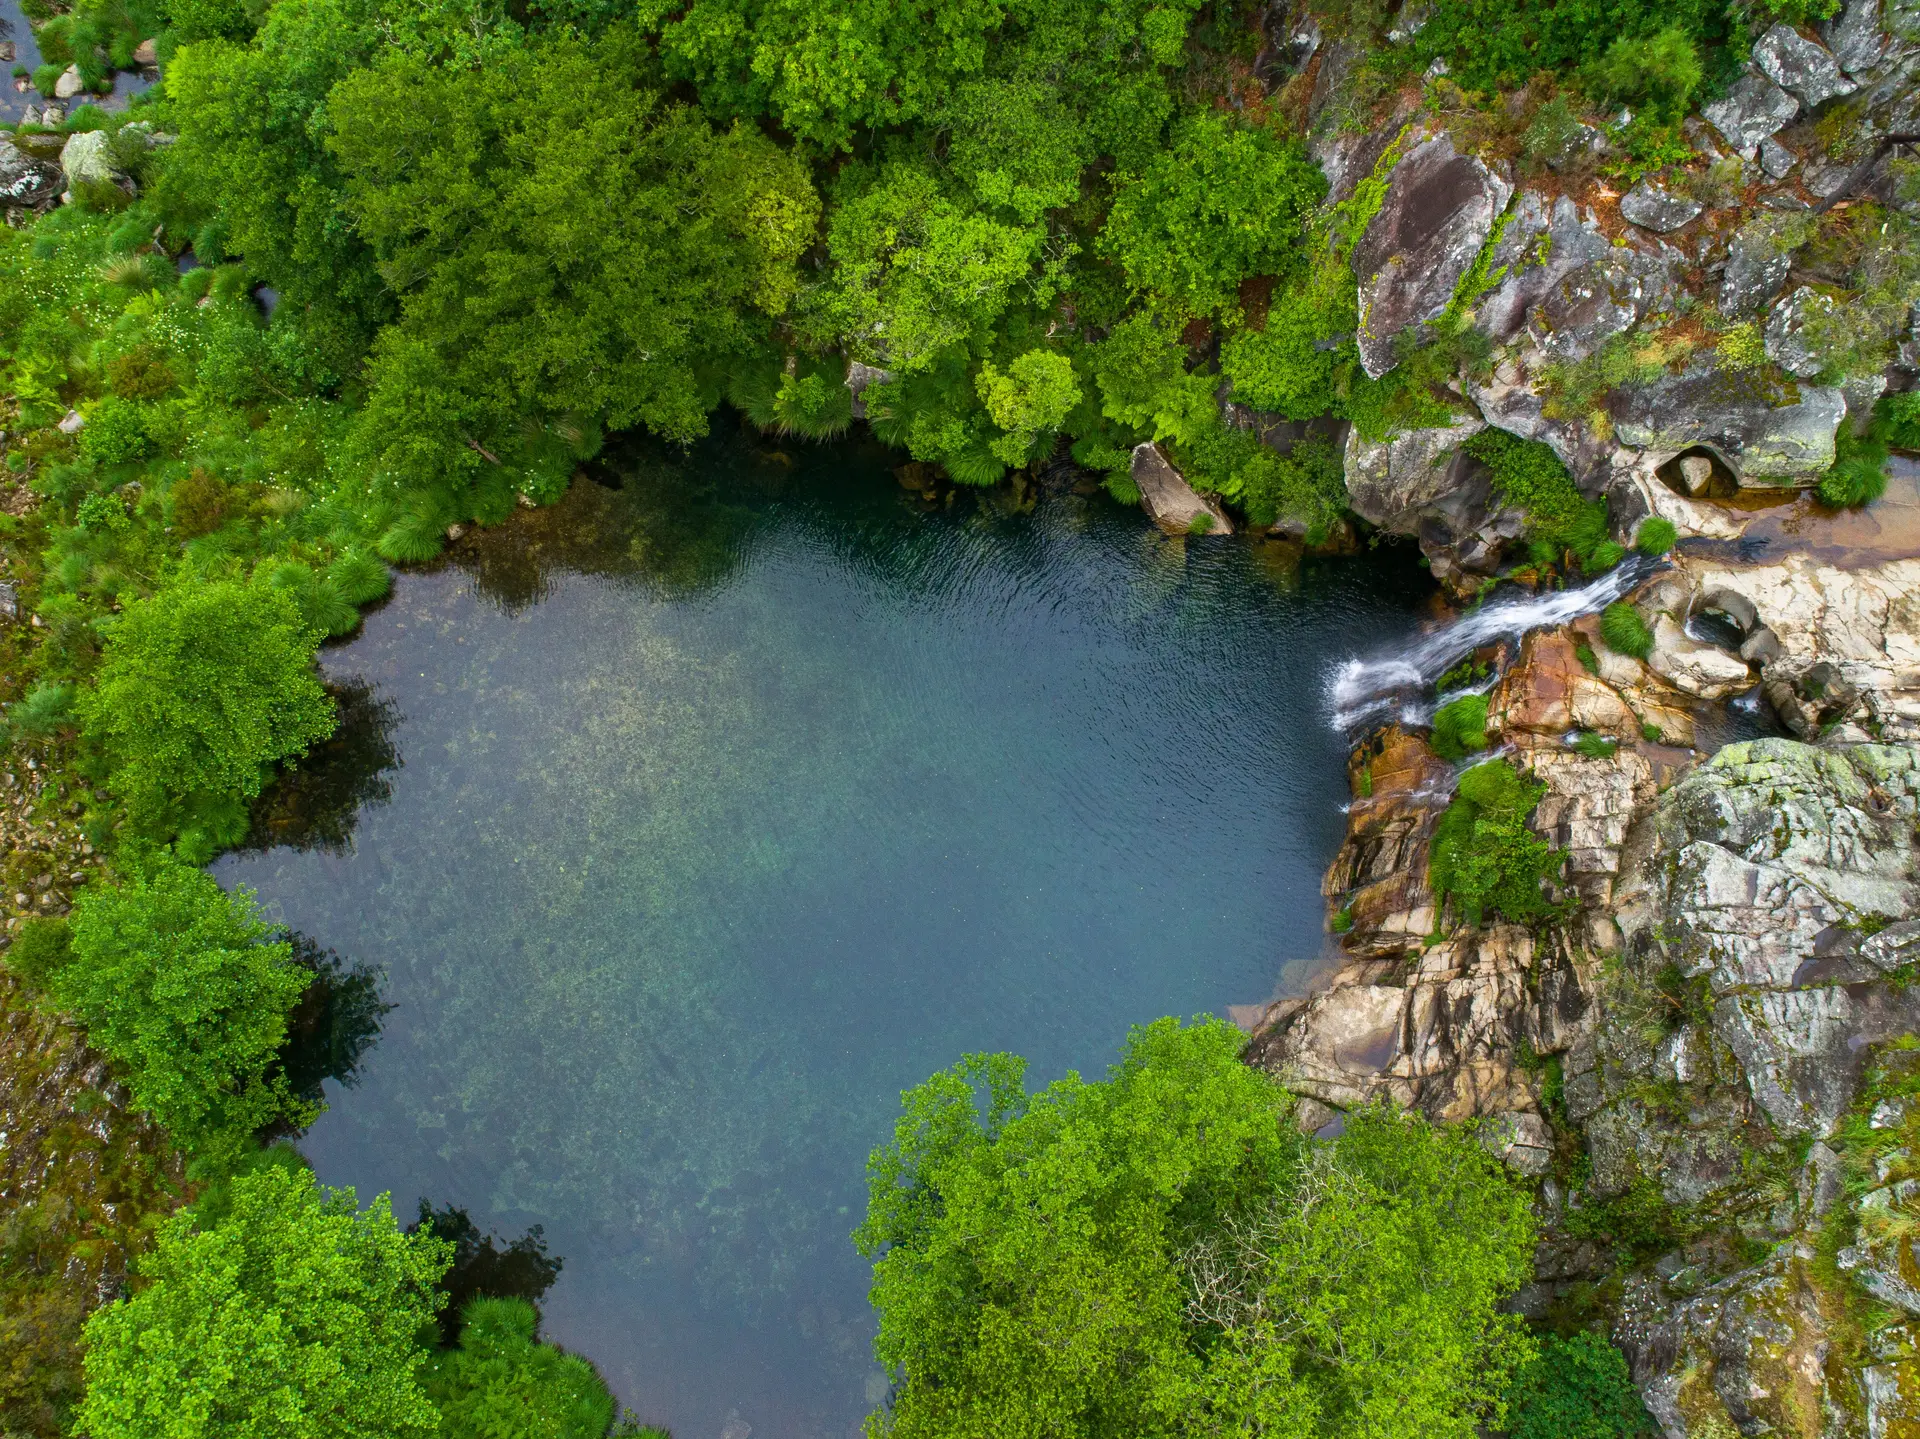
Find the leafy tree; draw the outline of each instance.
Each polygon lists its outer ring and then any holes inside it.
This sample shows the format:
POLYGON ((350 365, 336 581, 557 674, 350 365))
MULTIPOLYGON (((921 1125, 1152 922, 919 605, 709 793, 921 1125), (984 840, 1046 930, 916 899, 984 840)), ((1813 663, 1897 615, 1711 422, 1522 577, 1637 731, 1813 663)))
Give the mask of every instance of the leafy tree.
POLYGON ((218 1163, 236 1152, 255 1131, 280 1118, 307 1119, 311 1114, 272 1072, 289 1013, 309 984, 310 974, 293 962, 292 949, 259 917, 249 890, 228 894, 206 873, 163 859, 118 887, 85 892, 75 904, 67 949, 38 956, 44 983, 55 1002, 78 1017, 92 1041, 124 1070, 134 1101, 167 1128, 179 1144, 218 1163))
POLYGON ((1194 440, 1219 423, 1212 376, 1187 373, 1185 350, 1174 333, 1144 314, 1122 321, 1094 351, 1092 368, 1098 382, 1104 415, 1153 439, 1194 440))
POLYGON ((1209 314, 1231 304, 1243 278, 1295 268, 1303 253, 1307 217, 1326 192, 1325 180, 1297 141, 1279 139, 1263 128, 1239 124, 1214 111, 1204 111, 1178 124, 1171 145, 1156 155, 1139 176, 1123 179, 1100 240, 1104 251, 1123 266, 1136 289, 1157 294, 1188 314, 1209 314))
POLYGON ((976 384, 989 416, 1005 433, 991 444, 995 454, 1009 465, 1019 465, 1034 457, 1037 445, 1050 444, 1053 435, 1082 398, 1070 359, 1058 353, 1038 348, 1014 358, 1004 375, 989 362, 983 366, 976 384))
POLYGON ((1253 407, 1297 420, 1310 419, 1335 409, 1334 379, 1338 352, 1325 344, 1330 328, 1310 294, 1292 293, 1276 297, 1262 329, 1242 331, 1222 343, 1221 370, 1232 382, 1234 399, 1253 407))
POLYGON ((130 1297, 105 1306, 90 1318, 85 1330, 87 1391, 77 1428, 99 1439, 171 1439, 217 1435, 248 1439, 429 1439, 438 1432, 438 1415, 419 1384, 417 1336, 439 1303, 432 1284, 446 1265, 444 1246, 429 1236, 406 1236, 397 1229, 385 1196, 358 1212, 353 1190, 322 1190, 305 1169, 274 1166, 234 1179, 223 1221, 202 1229, 188 1210, 170 1219, 137 1269, 144 1284, 130 1297))
POLYGON ((260 792, 269 764, 302 752, 333 729, 333 706, 312 669, 318 635, 304 624, 292 599, 272 588, 221 581, 172 587, 128 606, 109 633, 96 689, 82 694, 78 705, 85 732, 110 762, 112 787, 124 798, 136 825, 150 833, 194 827, 200 845, 230 834, 244 821, 244 802, 260 792))
POLYGON ((551 498, 601 427, 643 426, 681 440, 702 434, 717 391, 700 374, 757 346, 796 290, 795 258, 812 240, 819 208, 803 165, 747 126, 718 132, 702 117, 633 82, 647 70, 641 37, 618 25, 591 43, 563 33, 514 50, 474 73, 440 69, 404 52, 342 80, 328 101, 335 131, 328 146, 346 175, 346 206, 403 303, 399 322, 381 336, 369 368, 370 394, 358 433, 370 467, 452 511, 497 519, 519 489, 551 498))
POLYGON ((948 193, 932 172, 918 164, 894 160, 875 169, 851 165, 843 172, 828 225, 827 248, 835 266, 829 287, 815 301, 818 317, 861 356, 894 372, 908 374, 933 367, 942 352, 957 346, 986 347, 992 328, 1018 299, 1015 288, 1028 281, 1041 254, 1042 232, 1000 221, 948 193))
POLYGON ((422 1370, 424 1389, 440 1409, 442 1439, 602 1439, 614 1422, 616 1402, 591 1363, 536 1340, 538 1316, 533 1304, 519 1298, 478 1298, 464 1307, 458 1348, 433 1354, 422 1370))
POLYGON ((1132 1032, 1126 1054, 1104 1084, 1069 1077, 1034 1095, 1022 1093, 1023 1062, 1009 1055, 976 1055, 907 1094, 893 1143, 871 1158, 869 1212, 855 1239, 876 1261, 877 1352, 897 1376, 893 1406, 869 1419, 869 1433, 905 1436, 1049 1432, 1136 1436, 1204 1431, 1425 1433, 1469 1439, 1479 1419, 1497 1420, 1508 1371, 1527 1355, 1524 1334, 1494 1306, 1525 1278, 1532 1235, 1525 1202, 1471 1138, 1382 1113, 1357 1114, 1338 1147, 1321 1153, 1291 1125, 1286 1092, 1239 1061, 1240 1035, 1216 1020, 1185 1027, 1169 1019, 1132 1032))

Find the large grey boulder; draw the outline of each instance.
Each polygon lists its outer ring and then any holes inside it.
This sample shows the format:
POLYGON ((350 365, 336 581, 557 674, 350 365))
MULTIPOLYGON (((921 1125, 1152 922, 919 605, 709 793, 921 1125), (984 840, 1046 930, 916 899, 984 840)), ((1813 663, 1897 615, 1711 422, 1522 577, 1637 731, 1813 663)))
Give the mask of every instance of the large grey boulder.
POLYGON ((1821 24, 1822 34, 1841 68, 1856 74, 1870 69, 1880 59, 1889 42, 1881 23, 1881 0, 1848 0, 1837 15, 1821 24))
POLYGON ((1145 442, 1134 449, 1131 461, 1131 478, 1141 494, 1143 509, 1162 529, 1175 534, 1205 533, 1228 535, 1234 533, 1231 521, 1218 504, 1197 494, 1154 444, 1145 442))
POLYGON ((20 210, 44 208, 56 200, 63 186, 60 169, 25 154, 6 135, 0 135, 0 210, 20 210))
POLYGON ((1778 84, 1757 70, 1748 70, 1724 97, 1703 107, 1702 113, 1744 158, 1753 158, 1761 141, 1777 133, 1799 112, 1799 102, 1778 84))
POLYGON ((1376 379, 1396 364, 1396 340, 1402 332, 1438 318, 1445 311, 1459 282, 1473 265, 1512 192, 1509 184, 1474 156, 1460 154, 1445 134, 1430 136, 1413 145, 1392 168, 1386 199, 1355 247, 1351 267, 1360 280, 1358 345, 1366 374, 1376 379))
POLYGON ((69 65, 58 77, 55 86, 55 99, 68 100, 80 95, 85 88, 85 83, 76 65, 69 65))
POLYGON ((1589 495, 1598 495, 1611 477, 1612 441, 1602 438, 1581 418, 1550 418, 1545 414, 1546 398, 1523 376, 1513 358, 1503 361, 1485 383, 1467 379, 1466 391, 1489 424, 1519 436, 1547 444, 1563 462, 1578 486, 1589 495))
POLYGON ((1852 93, 1858 85, 1842 74, 1840 66, 1830 52, 1784 23, 1777 23, 1753 47, 1753 60, 1769 79, 1795 96, 1811 110, 1830 99, 1852 93))
POLYGON ((1824 368, 1824 359, 1804 332, 1809 319, 1823 319, 1831 316, 1835 308, 1833 299, 1806 286, 1800 286, 1770 311, 1764 331, 1766 354, 1781 368, 1800 378, 1812 378, 1824 368))
POLYGON ((845 383, 852 396, 851 410, 855 419, 867 419, 865 392, 870 385, 885 385, 894 379, 893 373, 883 368, 872 366, 858 360, 849 360, 845 383))
POLYGON ((1500 345, 1512 340, 1525 326, 1528 311, 1572 272, 1608 258, 1612 246, 1589 211, 1585 216, 1568 196, 1550 200, 1537 191, 1526 190, 1516 200, 1500 239, 1490 252, 1487 277, 1495 282, 1492 290, 1475 303, 1475 325, 1500 345))
POLYGON ((1762 215, 1750 220, 1731 240, 1720 289, 1719 309, 1730 318, 1744 318, 1755 314, 1784 285, 1791 267, 1791 253, 1781 241, 1782 222, 1778 216, 1762 215))
POLYGON ((1527 329, 1532 341, 1550 360, 1573 364, 1591 356, 1609 339, 1632 328, 1642 318, 1670 307, 1676 295, 1676 275, 1683 258, 1669 247, 1657 244, 1654 249, 1609 245, 1606 255, 1568 272, 1528 312, 1527 329))
POLYGON ((1661 797, 1636 864, 1647 885, 1622 907, 1621 926, 1643 967, 1657 957, 1706 982, 1712 1036, 1737 1058, 1752 1100, 1779 1133, 1829 1134, 1857 1090, 1864 1046, 1905 1032, 1920 1020, 1920 995, 1859 983, 1870 973, 1849 963, 1863 926, 1920 914, 1914 820, 1920 809, 1920 753, 1908 746, 1815 746, 1780 738, 1728 745, 1661 797))
POLYGON ((1699 202, 1650 183, 1641 183, 1623 196, 1620 203, 1621 215, 1631 223, 1661 233, 1679 229, 1699 216, 1704 208, 1699 202))
POLYGON ((1647 385, 1624 387, 1613 394, 1611 405, 1617 439, 1628 447, 1674 454, 1702 445, 1722 455, 1743 485, 1813 485, 1834 461, 1836 430, 1847 408, 1839 388, 1774 385, 1756 373, 1720 371, 1709 362, 1695 364, 1679 374, 1664 374, 1647 385))
POLYGON ((109 137, 105 131, 89 131, 70 136, 61 152, 61 167, 70 186, 85 182, 115 184, 124 178, 123 172, 114 164, 108 147, 109 137))
POLYGON ((1417 511, 1445 497, 1463 481, 1467 469, 1459 454, 1459 446, 1486 426, 1477 416, 1457 416, 1449 426, 1399 431, 1383 442, 1364 439, 1357 429, 1349 433, 1345 455, 1346 480, 1352 511, 1375 525, 1405 530, 1417 511))

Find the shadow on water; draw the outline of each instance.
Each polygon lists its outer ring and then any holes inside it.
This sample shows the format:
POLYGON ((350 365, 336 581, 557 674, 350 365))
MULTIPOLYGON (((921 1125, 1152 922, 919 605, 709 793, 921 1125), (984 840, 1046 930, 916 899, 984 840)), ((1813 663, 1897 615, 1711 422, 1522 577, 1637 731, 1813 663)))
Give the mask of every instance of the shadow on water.
POLYGON ((407 1233, 427 1232, 453 1245, 452 1263, 438 1285, 449 1298, 438 1319, 443 1344, 450 1347, 457 1341, 462 1309, 475 1298, 520 1298, 537 1305, 563 1269, 563 1258, 548 1254, 542 1226, 534 1224, 522 1236, 500 1247, 495 1235, 481 1231, 465 1209, 449 1204, 436 1209, 424 1198, 419 1201, 418 1217, 407 1233))
POLYGON ((354 829, 364 809, 389 802, 392 794, 391 776, 403 763, 393 738, 402 717, 395 706, 365 682, 350 679, 330 687, 338 711, 338 725, 331 736, 277 776, 254 804, 249 832, 238 853, 255 854, 282 847, 301 852, 347 853, 354 829))
POLYGON ((313 978, 287 1019, 287 1036, 278 1056, 290 1090, 303 1101, 316 1102, 322 1098, 325 1080, 349 1089, 357 1083, 362 1061, 379 1036, 384 1017, 396 1007, 380 998, 380 971, 372 966, 350 962, 301 933, 291 930, 285 935, 292 945, 294 962, 309 971, 313 978))

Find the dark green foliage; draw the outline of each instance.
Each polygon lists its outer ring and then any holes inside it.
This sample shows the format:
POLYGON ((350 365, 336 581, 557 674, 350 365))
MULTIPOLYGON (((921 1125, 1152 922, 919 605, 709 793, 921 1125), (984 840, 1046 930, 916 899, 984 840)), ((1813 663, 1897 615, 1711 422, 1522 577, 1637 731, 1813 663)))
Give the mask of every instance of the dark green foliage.
POLYGON ((1644 660, 1652 651, 1654 636, 1633 605, 1623 601, 1616 601, 1606 607, 1601 616, 1601 636, 1606 645, 1618 653, 1644 660))
POLYGON ((71 955, 71 929, 66 919, 28 918, 22 925, 4 955, 5 967, 35 990, 45 991, 53 975, 67 965, 71 955))
MULTIPOLYGON (((372 354, 358 444, 370 465, 435 498, 442 508, 425 519, 503 518, 548 436, 580 434, 575 416, 617 429, 638 425, 683 440, 703 433, 715 395, 700 381, 699 367, 750 351, 797 287, 792 261, 812 241, 819 209, 804 167, 745 125, 725 131, 624 78, 643 68, 635 33, 615 27, 591 45, 565 35, 505 53, 477 72, 447 71, 400 53, 342 80, 328 99, 347 210, 405 300, 398 323, 382 334, 372 354)), ((417 535, 382 547, 394 559, 420 554, 417 535)))
POLYGON ((1555 911, 1543 890, 1543 882, 1557 872, 1562 857, 1525 825, 1545 787, 1524 779, 1506 760, 1494 759, 1470 769, 1460 777, 1457 794, 1437 824, 1430 850, 1430 880, 1437 902, 1454 901, 1467 924, 1477 926, 1491 912, 1521 924, 1545 918, 1555 911))
POLYGON ((74 722, 74 688, 67 684, 43 681, 35 684, 23 697, 8 708, 5 715, 6 735, 13 740, 43 740, 51 738, 74 722))
POLYGON ((612 1425, 616 1404, 590 1362, 541 1343, 535 1337, 539 1317, 532 1304, 520 1298, 477 1298, 462 1309, 459 1347, 431 1355, 422 1369, 422 1387, 440 1410, 442 1439, 521 1439, 602 1439, 612 1425))
POLYGON ((206 842, 237 835, 246 801, 259 793, 270 763, 300 753, 332 730, 333 708, 311 667, 317 636, 285 593, 266 586, 220 582, 172 589, 128 607, 109 635, 96 689, 82 695, 79 711, 88 739, 102 750, 110 765, 112 786, 142 830, 160 835, 192 829, 206 842))
POLYGON ((1599 1334, 1584 1330, 1566 1339, 1551 1337, 1542 1340, 1537 1357, 1518 1373, 1509 1401, 1512 1439, 1626 1439, 1656 1431, 1633 1383, 1624 1356, 1599 1334))
POLYGON ((432 1284, 446 1264, 443 1246, 430 1237, 401 1235, 383 1198, 360 1213, 352 1190, 321 1190, 304 1168, 275 1164, 235 1178, 221 1222, 203 1229, 189 1210, 168 1221, 138 1270, 146 1282, 136 1293, 96 1311, 86 1326, 87 1392, 80 1425, 96 1439, 136 1439, 183 1432, 313 1439, 431 1439, 440 1432, 438 1415, 415 1378, 420 1359, 415 1338, 438 1304, 432 1284))
POLYGON ((1881 401, 1864 433, 1857 434, 1844 424, 1835 436, 1836 459, 1821 480, 1818 491, 1821 502, 1837 508, 1864 506, 1879 498, 1885 491, 1887 480, 1886 468, 1894 435, 1902 428, 1899 413, 1890 401, 1881 401))
POLYGON ((1642 521, 1634 537, 1635 548, 1650 556, 1662 556, 1671 551, 1678 538, 1677 529, 1671 521, 1659 516, 1652 516, 1642 521))
POLYGON ((1584 500, 1558 456, 1544 443, 1524 440, 1505 431, 1488 427, 1469 439, 1462 448, 1491 469, 1497 499, 1521 509, 1527 514, 1529 535, 1548 564, 1556 562, 1561 554, 1571 554, 1585 571, 1596 572, 1616 564, 1624 551, 1608 539, 1606 502, 1584 500))
MULTIPOLYGON (((1728 33, 1727 9, 1717 0, 1681 0, 1677 5, 1645 0, 1521 0, 1517 4, 1491 0, 1442 0, 1416 37, 1412 47, 1422 64, 1444 57, 1454 78, 1465 87, 1493 91, 1518 87, 1539 71, 1567 72, 1596 66, 1600 79, 1631 78, 1629 66, 1635 60, 1659 72, 1649 79, 1664 86, 1686 75, 1686 66, 1671 35, 1690 50, 1722 40, 1728 33)), ((1693 75, 1698 82, 1698 60, 1693 61, 1693 75)))
POLYGON ((1254 408, 1293 419, 1308 419, 1334 410, 1337 400, 1334 389, 1338 351, 1325 343, 1328 326, 1309 296, 1296 293, 1276 297, 1261 331, 1243 331, 1224 342, 1221 353, 1222 372, 1232 381, 1234 398, 1254 408))
POLYGON ((1890 446, 1903 450, 1920 450, 1920 390, 1883 398, 1877 407, 1877 417, 1883 417, 1886 424, 1886 439, 1890 446))
POLYGON ((451 1347, 458 1341, 462 1314, 471 1302, 480 1298, 514 1298, 536 1306, 564 1267, 560 1257, 548 1255, 542 1227, 537 1225, 501 1248, 494 1235, 480 1231, 466 1211, 451 1204, 436 1210, 423 1198, 409 1233, 427 1231, 451 1247, 452 1261, 438 1284, 450 1301, 441 1314, 440 1325, 444 1346, 451 1347))
POLYGON ((1468 754, 1483 751, 1488 743, 1486 731, 1487 701, 1485 695, 1472 694, 1461 696, 1439 707, 1433 715, 1429 746, 1441 757, 1450 761, 1458 761, 1468 754))
POLYGON ((1360 1433, 1409 1425, 1438 1439, 1470 1439, 1480 1422, 1498 1423, 1507 1374, 1530 1353, 1522 1330, 1495 1306, 1527 1274, 1532 1230, 1524 1199, 1471 1136, 1382 1111, 1357 1111, 1334 1146, 1319 1147, 1293 1130, 1286 1093, 1237 1059, 1242 1037, 1216 1020, 1185 1027, 1169 1019, 1133 1032, 1125 1058, 1104 1084, 1070 1077, 1031 1097, 1022 1091, 1023 1063, 1008 1055, 977 1055, 907 1094, 895 1141, 870 1160, 870 1209, 856 1239, 876 1259, 874 1297, 882 1319, 878 1349, 898 1383, 891 1406, 872 1418, 874 1433, 903 1436, 1058 1430, 1131 1436, 1287 1430, 1315 1415, 1313 1432, 1360 1433))
POLYGON ((81 433, 82 453, 103 464, 117 464, 140 459, 152 450, 152 442, 148 434, 143 406, 111 394, 98 402, 87 417, 87 426, 81 433))
POLYGON ((1159 296, 1187 314, 1209 314, 1231 304, 1243 278, 1295 269, 1303 251, 1304 219, 1325 193, 1325 182, 1296 140, 1280 140, 1261 128, 1239 124, 1217 111, 1205 111, 1176 126, 1171 147, 1159 153, 1139 176, 1122 179, 1101 240, 1103 251, 1123 267, 1135 289, 1159 296))
POLYGON ((1283 456, 1266 445, 1253 432, 1217 424, 1203 428, 1186 442, 1174 447, 1174 459, 1190 482, 1199 489, 1215 492, 1239 507, 1253 525, 1266 528, 1283 519, 1298 527, 1309 542, 1318 543, 1347 504, 1342 455, 1329 441, 1305 440, 1283 456))
POLYGON ((306 988, 310 976, 292 961, 290 948, 258 917, 249 892, 226 894, 210 876, 167 859, 116 888, 86 891, 75 905, 67 956, 44 980, 50 996, 83 1023, 92 1042, 120 1066, 137 1105, 156 1116, 181 1145, 219 1164, 237 1152, 254 1132, 278 1119, 311 1117, 269 1070, 285 1034, 286 1015, 306 988))

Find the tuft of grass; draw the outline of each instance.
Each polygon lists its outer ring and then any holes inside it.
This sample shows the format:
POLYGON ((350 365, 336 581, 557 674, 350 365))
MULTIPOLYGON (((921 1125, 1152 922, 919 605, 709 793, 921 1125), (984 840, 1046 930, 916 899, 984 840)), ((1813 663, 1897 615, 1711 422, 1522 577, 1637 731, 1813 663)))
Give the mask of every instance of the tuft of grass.
POLYGON ((1678 536, 1676 526, 1664 517, 1654 516, 1643 521, 1635 535, 1635 547, 1643 553, 1655 557, 1667 554, 1677 542, 1678 536))
POLYGON ((1616 601, 1606 607, 1601 616, 1601 636, 1607 646, 1617 652, 1644 661, 1651 653, 1653 646, 1653 634, 1634 606, 1623 601, 1616 601))
POLYGON ((1451 762, 1457 762, 1469 754, 1484 751, 1487 747, 1486 725, 1488 705, 1485 695, 1462 695, 1437 709, 1432 720, 1430 744, 1436 754, 1451 762))
POLYGON ((1571 747, 1578 753, 1585 757, 1597 759, 1611 758, 1618 750, 1618 741, 1592 732, 1582 731, 1574 740, 1571 747))

